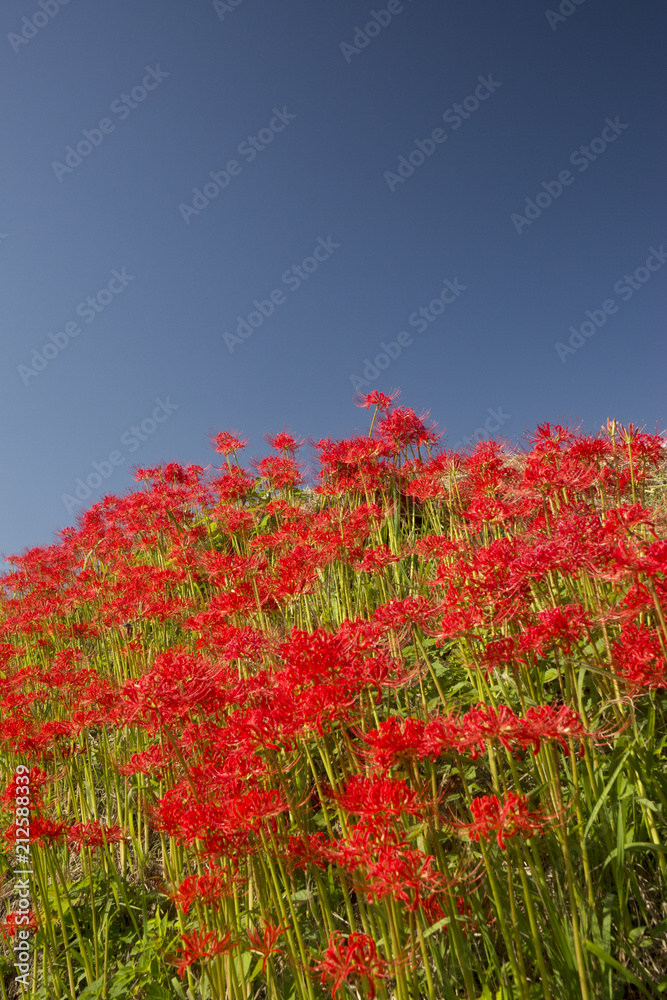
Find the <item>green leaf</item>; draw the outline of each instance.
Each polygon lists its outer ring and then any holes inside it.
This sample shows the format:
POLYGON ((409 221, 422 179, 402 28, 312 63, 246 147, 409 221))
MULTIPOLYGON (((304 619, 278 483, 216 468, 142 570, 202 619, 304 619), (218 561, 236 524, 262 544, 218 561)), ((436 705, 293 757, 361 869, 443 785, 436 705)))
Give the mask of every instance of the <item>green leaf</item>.
POLYGON ((174 991, 179 998, 179 1000, 186 1000, 186 996, 178 979, 175 975, 171 980, 171 984, 174 991))
POLYGON ((626 812, 624 802, 620 800, 618 807, 617 832, 617 852, 619 864, 622 870, 625 862, 625 858, 626 812))
POLYGON ((661 815, 662 810, 661 806, 645 798, 638 797, 636 801, 643 805, 651 811, 661 815))
MULTIPOLYGON (((650 842, 637 842, 624 845, 624 854, 633 851, 653 851, 661 853, 667 853, 667 845, 657 845, 650 842)), ((618 850, 614 848, 607 858, 604 863, 603 868, 618 855, 618 850)))
POLYGON ((135 977, 132 975, 128 977, 124 977, 124 979, 116 984, 116 977, 115 977, 112 985, 112 989, 109 995, 110 1000, 113 1000, 118 997, 124 997, 128 995, 128 983, 135 977))
POLYGON ((479 1000, 501 1000, 502 994, 502 990, 498 990, 494 998, 488 986, 485 985, 482 993, 479 1000))
POLYGON ((622 770, 626 760, 632 751, 632 747, 628 747, 623 755, 612 776, 609 780, 595 806, 584 831, 583 840, 587 838, 590 829, 609 794, 618 776, 622 770))
POLYGON ((632 973, 599 946, 589 940, 585 940, 584 944, 587 950, 593 954, 606 964, 610 965, 613 968, 627 981, 638 989, 651 1000, 652 995, 644 987, 641 981, 632 973))
POLYGON ((424 932, 423 937, 425 938, 429 937, 437 932, 450 923, 451 923, 451 918, 445 917, 439 920, 426 931, 424 932))
POLYGON ((87 986, 79 995, 79 1000, 97 1000, 100 994, 100 989, 105 977, 103 975, 94 982, 87 986))
POLYGON ((259 957, 254 967, 249 976, 249 980, 252 982, 257 976, 261 972, 262 966, 264 960, 263 957, 259 957))
POLYGON ((291 895, 291 900, 297 902, 302 902, 312 898, 312 894, 308 889, 304 889, 296 892, 291 895))

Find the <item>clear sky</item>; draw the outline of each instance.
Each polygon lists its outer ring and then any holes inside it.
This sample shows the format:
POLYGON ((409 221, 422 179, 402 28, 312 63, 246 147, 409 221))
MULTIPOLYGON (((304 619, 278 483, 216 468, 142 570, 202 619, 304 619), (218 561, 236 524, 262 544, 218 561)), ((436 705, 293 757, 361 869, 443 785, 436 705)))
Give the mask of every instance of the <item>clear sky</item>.
POLYGON ((519 446, 541 422, 578 424, 592 434, 610 417, 665 433, 667 222, 665 210, 665 4, 649 0, 468 0, 464 3, 424 0, 117 0, 7 0, 0 13, 1 160, 0 217, 2 468, 0 551, 5 555, 53 542, 84 505, 134 487, 130 468, 172 461, 205 465, 215 459, 208 434, 235 428, 251 439, 244 461, 269 453, 262 434, 287 429, 298 436, 341 438, 367 431, 370 414, 353 406, 355 391, 402 389, 400 404, 430 411, 450 448, 474 436, 504 436, 519 446))

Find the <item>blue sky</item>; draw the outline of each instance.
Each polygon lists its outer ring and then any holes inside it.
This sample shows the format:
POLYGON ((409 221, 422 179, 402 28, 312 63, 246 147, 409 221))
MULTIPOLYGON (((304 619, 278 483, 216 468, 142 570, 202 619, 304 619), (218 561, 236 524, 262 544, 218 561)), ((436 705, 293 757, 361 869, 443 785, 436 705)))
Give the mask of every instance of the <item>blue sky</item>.
POLYGON ((355 391, 402 389, 400 404, 430 411, 451 447, 481 433, 521 444, 540 422, 581 423, 583 432, 596 433, 609 416, 665 433, 667 238, 664 185, 665 7, 654 0, 468 1, 464 4, 415 0, 280 0, 95 0, 8 0, 0 14, 3 157, 0 190, 0 265, 3 333, 0 552, 7 555, 52 542, 78 515, 72 502, 78 482, 96 484, 81 506, 134 487, 130 468, 168 462, 211 463, 210 432, 238 429, 250 439, 245 461, 269 453, 262 435, 287 428, 299 436, 342 438, 367 431, 370 414, 353 406, 355 391))

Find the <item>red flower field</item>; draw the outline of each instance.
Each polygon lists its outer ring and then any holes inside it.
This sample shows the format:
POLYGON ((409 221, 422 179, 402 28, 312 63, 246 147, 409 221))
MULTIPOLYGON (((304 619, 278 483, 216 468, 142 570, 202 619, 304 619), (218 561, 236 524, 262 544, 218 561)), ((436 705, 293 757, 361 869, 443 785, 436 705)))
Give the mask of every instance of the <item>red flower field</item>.
POLYGON ((612 422, 595 438, 544 423, 521 454, 489 441, 464 454, 448 452, 428 420, 376 391, 358 402, 374 411, 368 438, 313 442, 320 459, 318 486, 305 489, 297 456, 301 443, 285 432, 266 438, 276 454, 242 468, 243 437, 225 431, 212 439, 223 464, 212 473, 175 464, 137 471, 138 492, 100 500, 51 546, 12 558, 15 570, 2 579, 0 637, 3 878, 0 973, 3 998, 281 1000, 374 997, 401 1000, 613 1000, 667 995, 666 823, 667 529, 664 440, 612 422))

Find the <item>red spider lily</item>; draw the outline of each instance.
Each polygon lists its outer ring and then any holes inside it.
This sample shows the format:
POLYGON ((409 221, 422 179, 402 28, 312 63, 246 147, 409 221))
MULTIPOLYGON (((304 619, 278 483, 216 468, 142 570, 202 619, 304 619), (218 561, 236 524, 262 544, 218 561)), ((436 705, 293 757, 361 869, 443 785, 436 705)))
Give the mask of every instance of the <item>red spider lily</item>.
POLYGON ((196 465, 192 465, 185 468, 178 464, 172 462, 163 467, 145 468, 137 468, 134 477, 136 481, 148 481, 153 486, 164 483, 166 484, 191 486, 199 484, 200 478, 204 471, 203 467, 196 465))
MULTIPOLYGON (((188 843, 199 839, 206 843, 211 835, 221 835, 227 843, 243 848, 249 844, 248 834, 259 830, 276 816, 288 810, 289 806, 280 790, 247 789, 247 783, 236 779, 229 787, 221 802, 217 794, 214 802, 193 801, 191 788, 187 793, 182 786, 170 789, 160 801, 155 815, 155 828, 174 836, 180 836, 188 843)), ((204 795, 205 789, 196 789, 204 795)))
POLYGON ((516 738, 525 746, 532 742, 535 755, 539 751, 541 742, 558 742, 564 751, 568 750, 567 740, 575 739, 581 742, 581 755, 584 754, 584 740, 607 739, 607 734, 602 730, 592 732, 586 730, 578 713, 567 706, 561 706, 557 709, 552 706, 530 707, 526 713, 525 721, 516 738))
POLYGON ((627 684, 630 694, 634 695, 647 690, 667 689, 667 661, 655 630, 644 624, 629 622, 624 627, 621 637, 612 643, 612 652, 620 673, 627 684))
POLYGON ((282 954, 282 949, 275 947, 275 942, 288 928, 288 924, 273 925, 265 920, 265 925, 263 938, 257 930, 247 931, 247 937, 250 942, 252 951, 263 956, 262 972, 265 971, 267 961, 272 954, 282 954))
POLYGON ((570 456, 579 460, 584 464, 593 465, 599 469, 603 460, 608 460, 612 458, 613 454, 613 448, 610 442, 588 436, 582 436, 571 442, 568 451, 570 456))
MULTIPOLYGON (((446 917, 446 915, 440 904, 438 893, 434 893, 425 899, 420 899, 419 905, 425 916, 429 924, 433 925, 446 917)), ((472 920, 472 908, 469 901, 466 897, 461 896, 455 898, 455 903, 458 914, 465 919, 461 923, 463 933, 468 934, 472 920)), ((441 929, 444 934, 448 934, 448 927, 446 923, 441 929)), ((487 917, 488 922, 492 923, 494 918, 487 917)))
MULTIPOLYGON (((320 683, 303 692, 300 701, 301 724, 303 729, 312 732, 314 728, 320 737, 323 737, 325 722, 328 731, 337 725, 348 725, 357 700, 358 691, 342 689, 340 685, 320 683)), ((355 712, 355 717, 358 716, 358 708, 355 712)))
POLYGON ((366 870, 364 883, 356 882, 356 889, 364 892, 371 903, 388 895, 405 903, 408 911, 415 911, 420 904, 423 890, 431 891, 443 889, 446 884, 444 877, 438 871, 433 871, 434 857, 401 845, 388 845, 379 850, 374 860, 365 863, 366 870))
POLYGON ((496 498, 479 497, 472 500, 461 514, 465 519, 473 523, 502 523, 509 522, 517 516, 517 512, 514 507, 496 498))
POLYGON ((573 644, 582 638, 586 638, 586 626, 592 624, 581 604, 571 603, 543 610, 538 613, 539 624, 531 628, 531 635, 540 645, 541 649, 545 643, 555 643, 562 647, 566 653, 570 653, 573 644))
MULTIPOLYGON (((657 542, 645 549, 636 544, 631 544, 622 539, 614 548, 610 556, 608 566, 605 573, 599 575, 604 579, 615 581, 631 578, 638 582, 640 573, 648 573, 652 575, 665 572, 665 542, 657 542)), ((657 577, 652 582, 655 588, 664 592, 666 584, 657 577)))
POLYGON ((400 389, 391 390, 390 396, 378 391, 373 391, 366 395, 358 394, 355 398, 355 405, 368 409, 372 406, 376 406, 382 412, 388 410, 391 406, 393 402, 400 394, 400 389))
POLYGON ((651 463, 657 466, 664 458, 664 439, 659 435, 651 435, 642 433, 630 423, 625 429, 622 425, 617 426, 622 442, 622 449, 628 459, 638 460, 643 464, 651 463))
MULTIPOLYGON (((427 922, 429 926, 434 924, 443 919, 446 915, 439 901, 439 893, 435 892, 428 896, 420 899, 419 903, 419 907, 424 914, 427 922)), ((447 932, 447 928, 445 924, 443 931, 447 932)))
POLYGON ((363 672, 365 664, 360 642, 351 643, 342 630, 337 635, 318 629, 309 634, 299 629, 293 629, 288 639, 280 645, 278 652, 285 666, 283 673, 295 685, 325 681, 340 683, 343 678, 349 683, 359 672, 363 672))
POLYGON ((211 481, 210 488, 217 496, 220 502, 229 503, 243 498, 249 495, 255 487, 254 479, 240 468, 232 466, 222 471, 220 476, 211 481))
POLYGON ((230 680, 227 668, 215 668, 201 656, 195 656, 180 649, 168 649, 156 657, 151 670, 138 679, 129 679, 120 692, 120 702, 116 717, 127 725, 132 722, 159 727, 187 719, 220 703, 221 694, 223 702, 226 683, 230 680))
POLYGON ((228 931, 221 939, 217 939, 213 932, 203 933, 199 931, 195 931, 190 934, 182 934, 182 944, 179 948, 181 959, 178 963, 173 961, 169 964, 177 964, 177 972, 180 977, 184 978, 187 968, 196 961, 203 958, 211 958, 230 951, 239 943, 232 938, 232 931, 228 931))
POLYGON ((410 717, 406 718, 393 716, 383 722, 374 730, 368 733, 356 732, 357 737, 370 746, 371 750, 368 756, 375 766, 385 770, 403 760, 419 759, 438 756, 446 750, 458 748, 460 743, 460 731, 458 723, 453 716, 435 718, 427 722, 410 717))
POLYGON ((518 737, 523 736, 525 730, 520 719, 505 705, 500 705, 498 709, 484 705, 478 705, 463 716, 459 722, 460 730, 460 748, 471 748, 473 760, 477 758, 479 752, 484 753, 487 748, 487 742, 498 742, 509 750, 518 737))
POLYGON ((450 639, 468 631, 475 627, 484 625, 484 616, 482 610, 476 605, 472 604, 466 607, 459 607, 442 616, 439 628, 427 631, 427 634, 436 638, 436 645, 441 645, 450 639))
POLYGON ((443 500, 450 496, 450 488, 445 482, 445 476, 455 472, 459 460, 454 453, 444 452, 438 455, 431 455, 429 461, 425 462, 418 458, 411 462, 406 462, 402 469, 405 477, 401 490, 407 496, 415 497, 421 500, 443 500))
POLYGON ((352 979, 358 980, 365 995, 372 999, 376 996, 376 978, 387 978, 390 974, 388 963, 378 954, 375 942, 370 936, 359 933, 353 933, 343 938, 340 932, 334 932, 329 939, 329 943, 323 958, 316 966, 316 971, 321 971, 321 982, 323 986, 329 977, 335 981, 331 992, 334 998, 345 983, 352 979))
MULTIPOLYGON (((480 752, 485 752, 487 742, 496 741, 512 752, 517 745, 524 749, 532 745, 534 754, 538 752, 542 742, 558 742, 564 750, 568 750, 567 739, 576 739, 582 742, 583 754, 583 741, 606 736, 602 731, 590 732, 584 726, 578 713, 564 705, 556 709, 550 705, 528 708, 525 718, 518 717, 506 705, 501 705, 496 709, 490 706, 477 705, 460 719, 460 748, 478 746, 480 752)), ((477 750, 473 751, 473 759, 477 758, 477 750)))
POLYGON ((405 597, 407 598, 393 600, 378 607, 373 613, 373 620, 388 628, 396 629, 406 623, 415 624, 423 630, 426 624, 430 623, 432 618, 442 610, 439 606, 433 606, 425 597, 405 597))
POLYGON ((608 737, 602 730, 593 732, 586 730, 578 714, 567 707, 542 706, 529 708, 524 719, 516 715, 507 706, 501 705, 497 709, 484 705, 477 705, 460 718, 453 714, 446 716, 434 716, 427 722, 412 718, 390 717, 368 734, 355 730, 357 737, 372 748, 366 755, 373 765, 384 770, 401 762, 439 756, 448 750, 454 750, 460 753, 471 750, 473 759, 486 751, 488 742, 497 741, 512 753, 518 745, 522 750, 531 747, 536 754, 542 742, 557 742, 567 751, 569 739, 586 740, 608 737))
MULTIPOLYGON (((482 443, 468 456, 414 457, 416 448, 433 443, 430 429, 411 410, 390 411, 394 396, 370 393, 360 405, 375 406, 376 439, 323 442, 321 482, 315 511, 269 499, 257 478, 232 465, 243 440, 218 434, 225 473, 203 485, 200 467, 167 466, 137 472, 147 489, 129 498, 107 498, 61 535, 62 545, 22 556, 1 591, 0 640, 25 636, 25 650, 0 642, 0 746, 7 757, 54 762, 53 801, 76 803, 66 792, 87 773, 66 759, 92 745, 94 763, 110 742, 121 760, 139 747, 121 774, 148 773, 154 781, 127 782, 146 789, 163 780, 158 805, 145 807, 150 828, 169 832, 185 872, 208 860, 210 873, 186 878, 173 894, 182 915, 234 893, 244 927, 247 895, 235 889, 250 854, 284 857, 288 871, 336 865, 362 898, 441 920, 442 882, 431 855, 414 849, 416 836, 425 852, 435 845, 426 807, 440 820, 423 775, 442 780, 438 801, 461 793, 453 770, 484 753, 523 755, 548 743, 565 751, 617 735, 589 730, 573 706, 537 705, 520 716, 507 706, 470 705, 464 714, 431 715, 437 685, 456 698, 463 672, 454 656, 450 675, 436 685, 408 637, 436 634, 441 645, 459 636, 463 664, 490 669, 524 666, 489 694, 532 699, 542 690, 544 650, 561 647, 577 665, 578 647, 599 666, 612 645, 613 667, 632 695, 667 687, 667 659, 657 622, 667 605, 665 514, 620 501, 636 488, 655 449, 628 427, 625 445, 573 440, 570 430, 541 425, 533 456, 508 457, 495 442, 482 443), (436 499, 418 508, 437 533, 415 543, 409 576, 391 570, 371 589, 357 574, 383 569, 411 554, 389 529, 401 522, 410 496, 436 499), (309 834, 325 818, 306 810, 310 768, 321 777, 323 765, 334 787, 343 833, 309 834), (374 590, 402 595, 373 612, 374 590), (184 634, 183 646, 164 651, 161 636, 184 634), (386 773, 399 765, 410 777, 406 783, 386 773), (420 719, 387 716, 390 711, 419 712, 420 719), (341 589, 329 604, 321 583, 341 589), (137 634, 130 643, 121 624, 131 621, 137 634), (346 494, 340 502, 328 503, 324 494, 346 494), (160 747, 145 734, 160 730, 160 747), (110 677, 131 678, 122 689, 110 677), (298 764, 298 781, 285 776, 298 764), (419 765, 446 754, 434 767, 419 765), (601 626, 617 626, 608 639, 601 626)), ((472 841, 493 837, 504 850, 509 837, 545 832, 549 817, 529 810, 524 796, 476 798, 466 829, 472 841)), ((276 453, 254 466, 275 489, 289 485, 299 443, 287 433, 267 437, 276 453)), ((582 703, 604 706, 614 695, 607 672, 582 672, 582 703)), ((220 943, 202 932, 185 938, 180 974, 198 957, 211 958, 220 943)), ((248 934, 264 968, 284 929, 269 924, 248 934)), ((98 848, 108 841, 100 824, 76 824, 65 832, 71 844, 98 848)), ((35 815, 30 834, 53 850, 65 836, 58 824, 35 815)), ((369 996, 377 988, 352 967, 349 979, 334 977, 369 996)), ((528 788, 537 770, 528 758, 519 769, 528 788)), ((479 850, 463 852, 482 871, 479 850)), ((42 809, 36 769, 34 807, 42 809)), ((483 675, 472 682, 486 690, 483 675)))
POLYGON ((266 481, 270 489, 293 489, 301 482, 301 475, 298 464, 291 458, 269 456, 259 461, 252 460, 251 464, 257 471, 261 479, 266 481))
POLYGON ((372 864, 376 860, 378 852, 392 845, 397 847, 405 844, 403 833, 391 819, 383 822, 376 817, 372 820, 362 820, 350 828, 347 836, 338 840, 331 846, 324 845, 320 848, 321 856, 331 863, 335 863, 350 871, 372 864))
POLYGON ((522 657, 518 655, 518 642, 516 637, 512 636, 506 636, 487 642, 482 658, 482 664, 488 672, 496 668, 504 667, 511 664, 520 663, 526 664, 526 660, 522 657))
POLYGON ((388 546, 383 544, 373 549, 367 550, 362 560, 354 565, 354 569, 359 572, 375 573, 380 572, 389 564, 399 561, 401 557, 392 553, 388 546))
POLYGON ((177 762, 177 756, 170 744, 163 745, 157 744, 145 750, 131 755, 129 765, 117 765, 118 773, 126 777, 138 773, 154 776, 158 780, 162 779, 167 768, 177 762))
POLYGON ((4 922, 0 923, 0 935, 6 940, 8 940, 16 935, 19 930, 30 931, 34 933, 38 930, 39 926, 37 914, 33 911, 30 910, 26 911, 10 911, 6 916, 4 922))
POLYGON ((353 441, 333 442, 329 439, 323 439, 318 442, 312 441, 311 445, 318 450, 320 465, 320 482, 315 491, 318 495, 333 495, 355 491, 369 492, 381 486, 384 471, 382 463, 378 462, 379 458, 388 454, 388 450, 380 441, 360 438, 353 441))
POLYGON ((18 780, 20 776, 16 773, 1 796, 0 801, 7 804, 11 807, 16 801, 17 796, 28 796, 31 801, 31 808, 40 808, 44 805, 40 790, 52 780, 47 775, 40 767, 32 767, 27 775, 21 775, 22 779, 28 778, 29 780, 18 780))
POLYGON ((229 820, 236 828, 244 830, 251 829, 258 829, 262 822, 289 810, 290 806, 285 800, 283 792, 277 789, 265 790, 257 789, 238 796, 229 803, 228 808, 229 820))
POLYGON ((425 812, 426 804, 420 801, 416 792, 409 788, 404 780, 379 779, 354 776, 347 781, 344 792, 330 792, 332 798, 348 812, 366 817, 394 815, 409 815, 420 816, 425 812))
POLYGON ((15 843, 18 838, 19 832, 23 833, 28 832, 30 843, 36 843, 44 847, 63 839, 68 823, 53 821, 40 816, 35 816, 29 818, 29 828, 12 824, 5 833, 5 839, 15 843))
POLYGON ((424 445, 431 446, 436 445, 443 432, 437 435, 433 433, 436 424, 432 424, 428 427, 422 422, 428 417, 428 413, 423 413, 418 417, 412 409, 400 407, 383 417, 376 429, 377 438, 394 449, 400 450, 407 447, 424 445))
POLYGON ((248 442, 246 438, 236 436, 235 434, 227 432, 221 432, 210 439, 215 450, 220 454, 227 456, 245 448, 248 442))
POLYGON ((275 581, 270 581, 273 596, 276 601, 281 602, 296 596, 313 592, 319 584, 317 570, 319 561, 316 553, 312 548, 300 545, 295 545, 290 552, 280 558, 275 581))
MULTIPOLYGON (((624 541, 629 530, 639 525, 646 525, 652 534, 657 538, 655 531, 655 513, 637 502, 632 504, 624 503, 607 511, 601 529, 604 535, 616 536, 620 542, 624 541)), ((664 546, 666 542, 662 541, 660 545, 664 546)))
POLYGON ((94 850, 102 848, 114 843, 129 839, 117 823, 109 827, 104 827, 97 820, 86 823, 74 823, 67 832, 67 841, 75 852, 80 853, 82 846, 94 850))
POLYGON ((534 446, 534 451, 538 453, 545 451, 559 450, 560 443, 569 444, 574 440, 575 432, 563 427, 560 425, 552 425, 548 422, 538 425, 536 435, 528 438, 529 442, 534 446))
POLYGON ((276 450, 283 451, 287 454, 293 455, 297 449, 303 445, 304 441, 298 441, 290 434, 284 432, 280 432, 276 434, 267 433, 264 438, 269 445, 276 450))
POLYGON ((495 833, 498 845, 502 850, 506 850, 505 838, 514 836, 520 832, 529 838, 542 832, 545 817, 539 812, 528 812, 526 796, 509 791, 503 804, 495 795, 477 797, 471 801, 471 811, 475 819, 473 823, 459 825, 459 829, 467 831, 471 840, 478 841, 481 837, 485 839, 495 833))
POLYGON ((327 849, 327 843, 322 832, 309 835, 305 834, 301 837, 295 836, 289 836, 285 845, 282 849, 283 856, 287 859, 287 865, 290 872, 295 868, 306 870, 307 866, 313 864, 320 868, 325 869, 328 864, 324 853, 327 849))
POLYGON ((458 542, 442 535, 429 535, 423 537, 416 542, 413 548, 414 553, 419 555, 426 559, 443 559, 447 556, 456 553, 460 553, 465 543, 458 542))
POLYGON ((5 671, 12 659, 22 656, 25 652, 25 647, 16 647, 9 643, 0 643, 0 670, 5 671))
POLYGON ((244 881, 241 876, 229 876, 225 874, 209 874, 201 876, 192 875, 187 877, 170 897, 182 910, 186 915, 195 901, 205 905, 216 905, 222 898, 228 898, 235 884, 240 884, 244 881))

